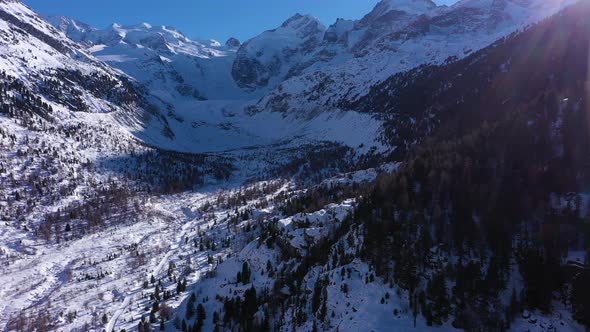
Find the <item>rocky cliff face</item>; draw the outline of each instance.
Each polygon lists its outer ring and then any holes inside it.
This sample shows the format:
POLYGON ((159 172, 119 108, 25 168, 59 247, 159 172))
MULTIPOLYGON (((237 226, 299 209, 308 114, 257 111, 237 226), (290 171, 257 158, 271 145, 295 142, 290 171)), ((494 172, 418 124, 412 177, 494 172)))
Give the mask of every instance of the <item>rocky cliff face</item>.
POLYGON ((267 31, 243 44, 238 51, 232 70, 232 76, 240 87, 252 90, 262 87, 266 87, 275 85, 286 78, 292 68, 302 61, 306 56, 315 51, 321 43, 325 32, 325 27, 316 19, 310 16, 305 16, 297 14, 287 20, 279 27, 273 30, 267 31))

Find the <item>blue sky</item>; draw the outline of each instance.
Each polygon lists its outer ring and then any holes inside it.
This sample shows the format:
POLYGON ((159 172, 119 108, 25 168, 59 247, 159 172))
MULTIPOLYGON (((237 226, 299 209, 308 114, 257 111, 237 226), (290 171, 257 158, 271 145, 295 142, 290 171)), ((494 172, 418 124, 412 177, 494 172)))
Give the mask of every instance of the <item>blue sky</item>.
MULTIPOLYGON (((44 15, 66 15, 98 27, 106 27, 112 23, 131 24, 146 22, 156 25, 168 25, 176 28, 192 38, 211 38, 223 42, 232 35, 243 41, 254 36, 263 31, 274 28, 295 13, 310 14, 318 18, 326 25, 333 23, 338 17, 354 19, 361 17, 372 9, 379 0, 164 0, 22 0, 31 8, 44 15)), ((454 0, 437 0, 438 3, 450 3, 454 0)))

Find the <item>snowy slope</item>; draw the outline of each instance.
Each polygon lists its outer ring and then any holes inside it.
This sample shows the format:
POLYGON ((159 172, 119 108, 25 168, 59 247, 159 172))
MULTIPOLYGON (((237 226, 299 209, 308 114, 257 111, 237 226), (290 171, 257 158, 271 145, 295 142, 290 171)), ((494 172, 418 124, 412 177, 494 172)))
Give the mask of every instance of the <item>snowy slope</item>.
POLYGON ((118 74, 103 64, 46 22, 35 13, 18 1, 6 0, 0 2, 0 14, 2 19, 0 28, 4 33, 2 37, 2 56, 0 64, 6 73, 24 79, 51 69, 76 69, 85 74, 97 73, 113 77, 118 74))
MULTIPOLYGON (((136 270, 118 270, 126 260, 124 252, 134 253, 133 248, 153 236, 162 236, 166 229, 171 230, 168 216, 147 215, 145 188, 156 188, 166 176, 162 171, 175 168, 180 163, 178 156, 171 155, 169 160, 161 160, 162 153, 141 143, 121 123, 140 123, 146 126, 153 118, 164 127, 165 123, 157 110, 143 108, 149 107, 140 90, 125 74, 101 62, 18 1, 1 0, 0 6, 0 213, 2 220, 0 231, 0 299, 0 331, 59 330, 94 330, 95 323, 102 327, 95 313, 111 307, 113 299, 117 299, 138 275, 136 270), (104 289, 96 286, 100 279, 107 284, 104 289), (98 260, 107 264, 95 269, 98 260), (146 182, 140 179, 150 173, 146 182)), ((202 157, 184 156, 186 169, 171 171, 181 177, 173 182, 192 185, 212 178, 213 170, 209 169, 199 176, 202 157)), ((215 171, 223 171, 223 167, 215 167, 215 171)))

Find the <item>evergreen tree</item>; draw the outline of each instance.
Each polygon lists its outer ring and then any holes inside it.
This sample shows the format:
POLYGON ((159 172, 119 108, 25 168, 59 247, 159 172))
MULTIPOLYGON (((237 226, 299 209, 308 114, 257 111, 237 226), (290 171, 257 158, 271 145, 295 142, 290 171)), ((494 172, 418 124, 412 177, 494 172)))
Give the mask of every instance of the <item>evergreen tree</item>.
POLYGON ((570 297, 574 319, 583 324, 590 327, 590 273, 585 271, 577 274, 574 278, 572 284, 570 297))
POLYGON ((249 283, 250 281, 251 272, 249 266, 248 262, 244 262, 242 267, 241 278, 242 283, 245 284, 249 283))
POLYGON ((429 307, 429 311, 432 316, 432 322, 438 325, 442 324, 446 321, 448 317, 450 312, 450 308, 448 295, 446 285, 446 280, 444 274, 440 273, 434 275, 432 279, 427 286, 427 297, 431 304, 429 307))
POLYGON ((313 314, 317 313, 320 307, 321 303, 321 299, 322 289, 323 287, 322 282, 320 278, 318 278, 315 283, 313 292, 311 306, 313 314))
POLYGON ((509 307, 510 321, 513 321, 516 317, 518 313, 520 310, 520 306, 515 288, 513 288, 511 296, 510 305, 509 307))
POLYGON ((256 290, 253 285, 250 289, 246 290, 245 294, 244 303, 244 311, 243 311, 247 319, 251 319, 255 312, 256 313, 258 305, 257 298, 256 290))
POLYGON ((204 322, 206 318, 206 312, 204 307, 200 302, 197 307, 197 321, 195 327, 195 329, 200 332, 204 324, 204 322))

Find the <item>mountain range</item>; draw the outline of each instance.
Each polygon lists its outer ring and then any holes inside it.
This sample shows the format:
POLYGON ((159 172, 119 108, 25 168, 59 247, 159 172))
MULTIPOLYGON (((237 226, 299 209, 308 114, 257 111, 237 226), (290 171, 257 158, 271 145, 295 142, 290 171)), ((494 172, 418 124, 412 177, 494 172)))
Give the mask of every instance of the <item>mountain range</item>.
POLYGON ((113 24, 101 29, 65 16, 41 16, 18 0, 0 0, 0 300, 0 330, 5 331, 471 331, 584 331, 590 324, 589 230, 590 210, 590 128, 587 117, 590 6, 586 0, 462 0, 451 6, 439 6, 429 0, 383 0, 359 20, 339 19, 329 26, 310 15, 295 14, 279 26, 244 41, 193 40, 171 26, 113 24))
MULTIPOLYGON (((224 44, 211 40, 193 41, 171 27, 157 27, 144 23, 133 26, 112 25, 104 29, 97 29, 67 17, 49 17, 48 22, 84 47, 85 51, 126 74, 147 88, 159 108, 169 111, 170 127, 177 139, 146 132, 139 138, 156 146, 187 152, 219 151, 270 144, 302 135, 317 140, 333 141, 355 147, 365 142, 346 139, 344 133, 351 128, 350 122, 372 122, 347 106, 368 93, 369 89, 394 74, 425 64, 440 64, 453 59, 460 59, 500 38, 553 14, 569 3, 561 1, 500 1, 464 0, 452 6, 439 6, 428 0, 381 1, 369 14, 356 21, 341 19, 327 27, 312 16, 296 14, 277 27, 242 43, 232 39, 224 44), (231 137, 207 149, 203 148, 204 143, 222 136, 231 137), (328 128, 324 125, 327 114, 340 119, 328 128), (272 126, 271 130, 260 132, 261 125, 272 126)), ((379 123, 368 125, 371 132, 358 134, 369 138, 379 123)), ((379 146, 374 138, 365 143, 370 146, 379 146)))

